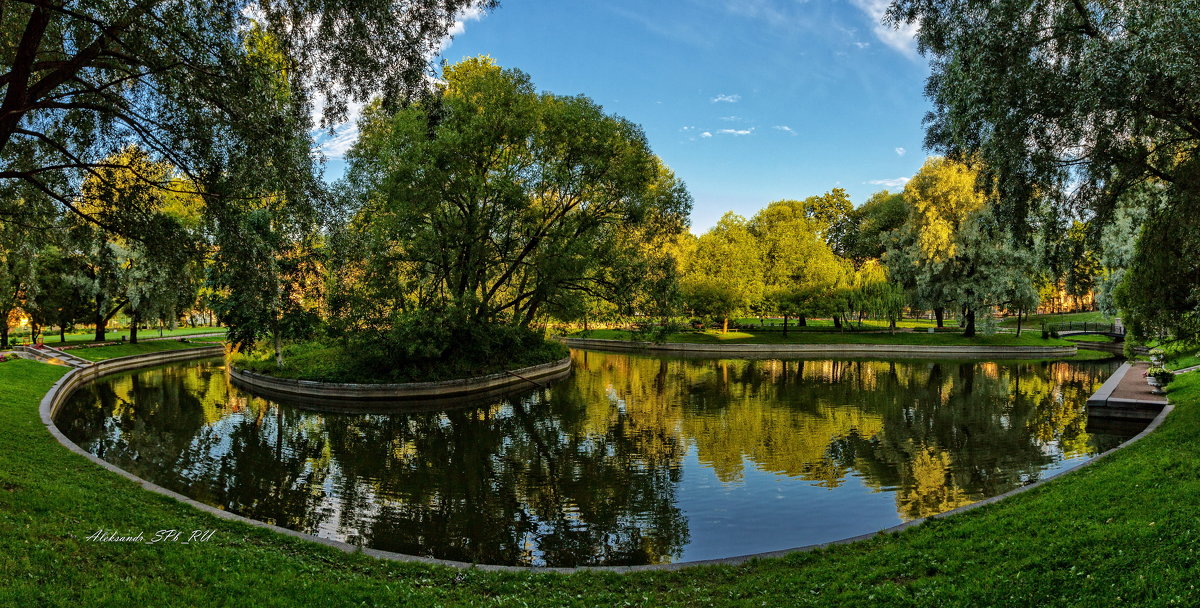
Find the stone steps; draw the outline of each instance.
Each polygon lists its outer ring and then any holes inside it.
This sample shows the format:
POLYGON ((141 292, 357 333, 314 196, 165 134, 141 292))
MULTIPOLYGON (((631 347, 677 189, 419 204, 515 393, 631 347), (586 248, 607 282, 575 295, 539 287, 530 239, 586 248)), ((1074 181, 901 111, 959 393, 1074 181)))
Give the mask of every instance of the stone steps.
POLYGON ((33 346, 24 346, 16 347, 16 350, 24 356, 47 363, 77 368, 82 368, 91 366, 93 362, 54 348, 42 345, 41 347, 33 346))

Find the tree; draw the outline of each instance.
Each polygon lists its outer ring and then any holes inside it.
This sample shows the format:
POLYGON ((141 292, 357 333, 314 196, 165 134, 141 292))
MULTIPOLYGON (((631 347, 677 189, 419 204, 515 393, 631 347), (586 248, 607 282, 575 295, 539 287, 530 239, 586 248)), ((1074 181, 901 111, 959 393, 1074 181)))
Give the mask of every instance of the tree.
POLYGON ((1135 193, 1149 183, 1162 189, 1162 205, 1145 207, 1147 224, 1138 243, 1151 248, 1138 250, 1140 272, 1123 274, 1129 296, 1168 290, 1178 297, 1125 297, 1126 315, 1156 320, 1151 324, 1182 335, 1191 333, 1189 318, 1194 314, 1200 265, 1193 256, 1168 259, 1164 251, 1184 252, 1196 247, 1200 231, 1183 229, 1200 211, 1200 157, 1200 108, 1193 101, 1200 90, 1200 58, 1187 43, 1200 20, 1196 2, 1172 0, 1042 2, 1037 0, 896 0, 888 15, 893 22, 917 24, 919 48, 932 56, 932 73, 926 86, 936 108, 927 118, 927 144, 958 159, 978 156, 1000 191, 999 217, 1020 232, 1028 229, 1030 212, 1047 197, 1061 209, 1086 209, 1101 223, 1111 222, 1116 209, 1140 199, 1135 193), (1166 233, 1183 240, 1156 240, 1166 233))
POLYGON ((874 194, 860 207, 851 214, 848 228, 845 235, 845 255, 860 264, 869 259, 881 259, 895 237, 895 231, 903 227, 908 217, 908 208, 902 193, 893 194, 885 190, 874 194))
POLYGON ((58 326, 60 342, 66 342, 65 334, 78 322, 87 318, 90 304, 82 282, 83 270, 83 262, 78 254, 57 243, 47 243, 41 253, 36 281, 38 288, 31 307, 31 316, 35 324, 45 327, 58 326))
POLYGON ((692 201, 683 185, 650 150, 641 129, 623 118, 608 115, 590 99, 536 92, 527 75, 480 56, 445 68, 438 96, 394 113, 376 105, 362 122, 362 136, 349 155, 347 188, 359 203, 338 242, 345 268, 330 290, 338 319, 385 331, 401 318, 427 314, 450 327, 508 324, 527 329, 543 312, 567 310, 578 293, 613 298, 632 306, 628 295, 670 279, 674 263, 653 253, 684 230, 692 201))
POLYGON ((697 240, 693 254, 688 261, 682 280, 681 288, 688 306, 697 313, 723 319, 723 331, 728 331, 728 317, 747 310, 762 299, 764 284, 764 271, 760 244, 750 229, 749 222, 743 217, 728 211, 716 225, 697 240))
MULTIPOLYGON (((121 225, 134 228, 139 234, 153 234, 157 237, 149 242, 130 239, 88 222, 78 221, 72 230, 75 242, 88 261, 85 290, 95 302, 95 340, 104 340, 108 322, 120 311, 127 310, 131 321, 131 341, 136 343, 138 326, 144 321, 156 318, 173 322, 189 300, 194 299, 196 285, 187 271, 203 251, 197 237, 186 228, 179 196, 155 185, 173 183, 174 168, 166 163, 153 161, 147 152, 136 147, 129 147, 111 155, 103 167, 95 169, 95 175, 85 180, 76 207, 85 212, 119 219, 121 225)), ((190 186, 180 186, 179 192, 190 186)))
POLYGON ((7 348, 9 344, 10 321, 18 311, 28 311, 31 301, 37 292, 40 249, 38 245, 33 239, 29 239, 17 226, 9 223, 0 223, 0 348, 7 348))
POLYGON ((805 318, 817 310, 822 300, 847 271, 847 265, 843 259, 837 256, 823 238, 819 226, 826 226, 810 215, 812 207, 797 201, 782 200, 774 202, 758 212, 749 222, 749 229, 759 244, 763 258, 764 301, 767 307, 784 316, 784 331, 786 335, 789 316, 799 317, 800 325, 806 325, 805 318))
POLYGON ((1028 302, 1032 290, 1033 256, 1027 249, 1017 246, 1011 234, 991 211, 987 196, 977 189, 978 171, 951 159, 934 157, 928 160, 906 187, 904 195, 910 209, 909 219, 894 247, 888 251, 885 259, 891 272, 914 293, 916 301, 937 311, 952 304, 963 308, 964 335, 974 336, 976 312, 986 307, 1015 301, 1028 302))
POLYGON ((975 188, 977 173, 960 163, 944 158, 930 158, 906 186, 904 194, 909 210, 908 219, 892 248, 887 251, 886 260, 891 273, 908 288, 918 306, 935 311, 938 328, 943 326, 943 311, 951 302, 944 289, 951 278, 952 267, 949 263, 957 252, 958 244, 955 237, 969 217, 983 208, 985 199, 975 188))
MULTIPOLYGON (((90 213, 76 204, 73 195, 84 177, 95 177, 111 151, 133 143, 202 184, 234 168, 231 163, 244 162, 239 189, 259 195, 286 187, 297 205, 318 186, 313 176, 310 137, 312 105, 320 99, 326 125, 344 118, 348 103, 378 96, 386 107, 396 107, 424 88, 428 58, 450 31, 459 10, 493 6, 495 2, 407 0, 328 0, 316 3, 279 0, 134 0, 115 2, 15 0, 1 13, 3 71, 0 75, 0 193, 37 192, 54 199, 80 217, 130 238, 155 238, 135 231, 146 227, 120 224, 119 218, 90 213)), ((242 197, 247 193, 208 191, 208 196, 242 197)))

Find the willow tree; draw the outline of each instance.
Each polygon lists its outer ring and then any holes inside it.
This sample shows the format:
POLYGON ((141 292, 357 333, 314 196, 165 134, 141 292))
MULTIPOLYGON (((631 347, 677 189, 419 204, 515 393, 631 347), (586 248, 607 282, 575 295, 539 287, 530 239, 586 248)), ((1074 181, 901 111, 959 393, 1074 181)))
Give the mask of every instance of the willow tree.
POLYGON ((527 75, 480 57, 445 67, 437 96, 394 113, 375 105, 361 123, 362 137, 349 154, 348 187, 359 203, 346 230, 338 236, 343 267, 331 286, 335 317, 367 327, 386 328, 414 316, 455 328, 504 324, 526 328, 545 312, 571 307, 571 300, 585 295, 618 298, 659 281, 674 265, 647 259, 648 253, 684 230, 692 201, 681 183, 651 151, 640 128, 623 118, 606 114, 590 98, 537 92, 527 75))
POLYGON ((325 0, 321 2, 294 2, 283 0, 128 0, 115 2, 11 0, 0 11, 0 165, 0 188, 26 189, 48 195, 80 217, 135 238, 137 226, 122 226, 110 217, 89 213, 75 204, 73 193, 111 151, 132 143, 197 179, 232 170, 231 163, 245 163, 241 187, 256 191, 313 186, 309 136, 314 99, 322 99, 326 124, 344 118, 349 102, 380 96, 385 105, 396 107, 423 88, 428 59, 451 29, 459 11, 495 4, 473 0, 325 0), (255 57, 253 37, 271 38, 278 61, 265 62, 255 57), (277 104, 276 80, 282 76, 292 94, 288 104, 277 104))
POLYGON ((904 195, 910 209, 908 220, 893 248, 888 251, 886 259, 890 274, 911 290, 919 304, 935 310, 941 327, 942 309, 956 305, 962 309, 965 335, 974 336, 977 311, 993 306, 1009 304, 1024 306, 1029 302, 1036 263, 1030 251, 1019 244, 994 211, 994 193, 979 190, 979 170, 950 159, 936 157, 929 159, 907 185, 904 195))
POLYGON ((158 320, 170 323, 194 300, 198 284, 193 270, 204 250, 197 233, 199 223, 195 216, 197 201, 189 205, 180 201, 171 191, 191 188, 174 179, 175 169, 165 162, 153 160, 145 150, 131 146, 109 156, 83 184, 81 194, 74 203, 85 214, 112 218, 141 234, 154 234, 155 239, 135 240, 89 222, 77 221, 69 230, 74 248, 82 253, 86 263, 78 280, 93 303, 96 340, 104 340, 108 322, 122 310, 129 314, 131 325, 130 340, 136 343, 138 326, 145 321, 158 320))
POLYGON ((1200 245, 1200 106, 1194 102, 1200 92, 1200 57, 1197 52, 1200 5, 1196 0, 1045 1, 1041 0, 895 0, 889 14, 893 22, 917 24, 919 48, 931 57, 932 72, 926 88, 936 108, 927 116, 927 144, 955 158, 980 157, 1000 190, 999 217, 1019 233, 1030 226, 1030 214, 1042 200, 1052 200, 1064 214, 1084 208, 1101 223, 1112 221, 1114 211, 1123 205, 1142 204, 1146 218, 1132 262, 1138 271, 1123 273, 1123 316, 1138 320, 1131 328, 1200 336, 1200 262, 1195 254, 1200 245), (1148 185, 1161 190, 1160 205, 1136 193, 1148 185))

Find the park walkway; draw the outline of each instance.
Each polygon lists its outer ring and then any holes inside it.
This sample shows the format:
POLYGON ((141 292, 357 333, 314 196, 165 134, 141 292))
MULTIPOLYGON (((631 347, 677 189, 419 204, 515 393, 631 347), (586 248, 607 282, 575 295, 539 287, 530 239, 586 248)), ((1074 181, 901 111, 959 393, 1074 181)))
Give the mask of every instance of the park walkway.
POLYGON ((1089 415, 1102 417, 1141 420, 1151 420, 1168 404, 1166 394, 1156 394, 1143 375, 1152 364, 1145 362, 1128 362, 1121 365, 1115 373, 1087 401, 1089 415))

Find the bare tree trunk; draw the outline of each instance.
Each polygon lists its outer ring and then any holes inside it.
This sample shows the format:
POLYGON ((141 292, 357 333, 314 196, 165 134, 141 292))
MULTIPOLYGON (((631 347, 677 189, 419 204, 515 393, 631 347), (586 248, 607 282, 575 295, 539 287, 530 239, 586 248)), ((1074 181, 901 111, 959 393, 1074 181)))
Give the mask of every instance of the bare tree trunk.
POLYGON ((101 341, 105 340, 108 319, 105 317, 104 313, 103 298, 98 295, 96 303, 97 307, 96 314, 96 324, 94 338, 97 341, 101 341))
POLYGON ((939 307, 934 309, 934 311, 936 322, 936 328, 944 328, 944 308, 939 307))
POLYGON ((967 309, 965 314, 966 326, 963 336, 967 337, 973 337, 976 335, 975 318, 975 313, 974 309, 967 309))
POLYGON ((1018 309, 1018 319, 1016 336, 1019 338, 1021 334, 1022 330, 1022 319, 1023 309, 1018 309))
POLYGON ((140 320, 138 314, 135 312, 130 315, 130 333, 129 344, 138 344, 138 328, 140 320))
POLYGON ((277 367, 282 367, 283 363, 281 345, 281 335, 277 327, 274 332, 274 342, 275 360, 277 367))
POLYGON ((788 324, 789 316, 785 314, 783 318, 784 322, 783 325, 783 336, 786 337, 788 336, 788 324))
POLYGON ((728 316, 723 317, 723 326, 722 333, 726 333, 728 332, 728 328, 729 322, 728 316))

